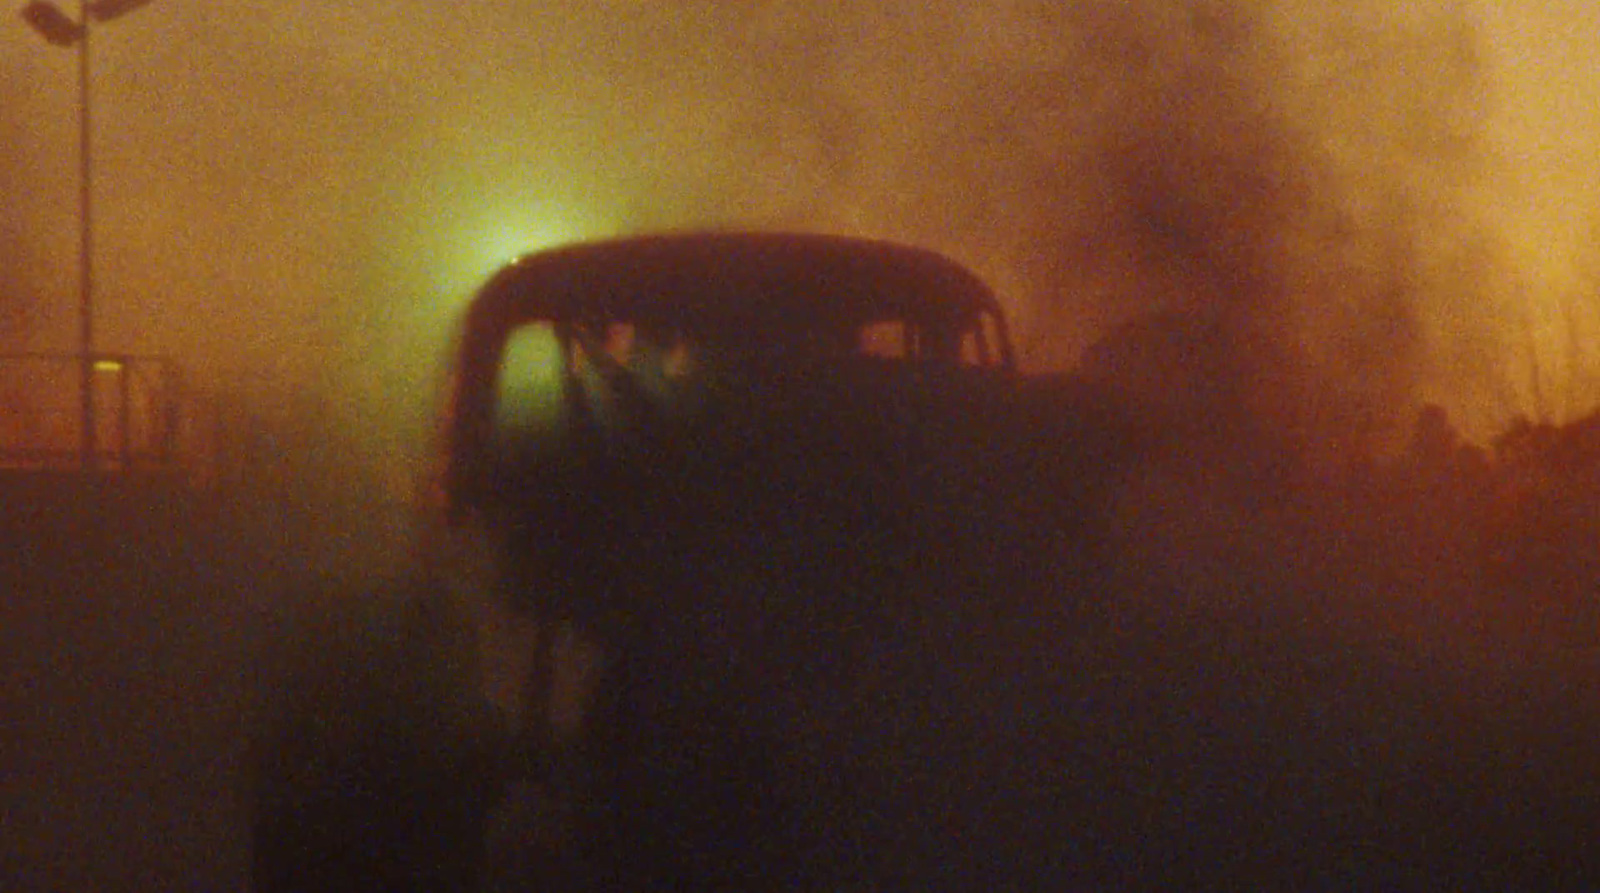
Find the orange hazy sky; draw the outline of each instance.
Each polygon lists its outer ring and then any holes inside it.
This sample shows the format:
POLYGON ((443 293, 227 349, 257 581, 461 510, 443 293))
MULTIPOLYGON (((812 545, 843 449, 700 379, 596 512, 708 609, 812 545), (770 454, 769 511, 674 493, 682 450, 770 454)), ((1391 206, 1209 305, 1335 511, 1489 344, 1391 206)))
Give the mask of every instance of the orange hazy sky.
MULTIPOLYGON (((1515 412, 1576 413, 1600 400, 1594 201, 1600 146, 1600 75, 1592 61, 1600 8, 1583 0, 1441 0, 1316 4, 1300 0, 1127 4, 996 3, 678 2, 227 4, 158 0, 94 32, 97 323, 103 348, 166 353, 243 389, 335 388, 357 414, 382 419, 395 393, 414 415, 455 305, 495 264, 530 246, 616 232, 711 223, 817 227, 905 238, 950 251, 993 281, 1013 310, 1032 362, 1064 364, 1117 319, 1195 285, 1193 264, 1167 264, 1151 246, 1149 208, 1129 217, 1127 184, 1106 186, 1118 147, 1178 136, 1156 147, 1191 238, 1221 240, 1227 264, 1244 255, 1288 271, 1273 280, 1311 294, 1408 246, 1399 283, 1425 343, 1408 395, 1443 401, 1482 426, 1515 412), (1338 194, 1283 213, 1279 196, 1241 207, 1226 194, 1237 177, 1284 185, 1284 169, 1295 188, 1338 194), (1228 128, 1267 120, 1272 169, 1239 174, 1262 149, 1228 128), (1351 258, 1337 269, 1322 259, 1330 227, 1375 232, 1341 237, 1351 258), (1271 231, 1286 212, 1301 248, 1271 231), (1532 366, 1546 390, 1529 391, 1532 366)), ((21 346, 70 349, 76 328, 76 54, 43 44, 15 14, 0 20, 0 130, 8 150, 0 178, 8 212, 0 223, 0 335, 21 346)), ((1289 304, 1321 334, 1343 318, 1308 298, 1289 304)))

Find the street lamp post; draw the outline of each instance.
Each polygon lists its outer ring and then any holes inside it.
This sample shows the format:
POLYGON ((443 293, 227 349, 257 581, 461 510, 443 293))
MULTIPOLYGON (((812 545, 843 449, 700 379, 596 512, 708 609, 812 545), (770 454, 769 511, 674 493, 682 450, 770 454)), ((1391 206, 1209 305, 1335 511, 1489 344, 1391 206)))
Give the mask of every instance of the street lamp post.
POLYGON ((108 22, 153 0, 79 0, 79 16, 74 20, 47 0, 32 0, 22 10, 23 19, 50 44, 60 46, 77 46, 79 58, 78 75, 80 248, 79 253, 79 324, 78 355, 81 407, 80 436, 80 464, 86 472, 96 467, 96 419, 94 393, 94 347, 91 102, 90 49, 91 22, 108 22))

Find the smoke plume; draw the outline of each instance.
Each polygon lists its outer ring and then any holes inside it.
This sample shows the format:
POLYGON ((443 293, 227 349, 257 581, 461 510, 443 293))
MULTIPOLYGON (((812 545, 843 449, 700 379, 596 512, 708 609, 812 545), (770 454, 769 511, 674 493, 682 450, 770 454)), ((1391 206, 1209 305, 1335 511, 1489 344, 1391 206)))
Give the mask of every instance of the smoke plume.
MULTIPOLYGON (((447 6, 408 1, 364 8, 303 4, 251 9, 173 1, 149 4, 98 29, 94 43, 97 321, 104 346, 175 355, 213 386, 286 413, 312 395, 381 456, 422 450, 443 348, 462 300, 496 265, 523 250, 575 239, 662 228, 749 226, 825 229, 902 239, 944 250, 972 266, 1003 294, 1031 368, 1070 369, 1084 362, 1134 389, 1196 384, 1259 423, 1310 438, 1381 439, 1423 402, 1439 402, 1480 437, 1514 414, 1589 406, 1596 362, 1571 334, 1591 322, 1578 273, 1554 313, 1508 214, 1507 186, 1520 181, 1496 125, 1504 64, 1494 62, 1514 2, 1346 3, 1336 8, 1285 0, 1083 3, 614 2, 447 6)), ((13 149, 0 173, 10 212, 0 229, 6 321, 38 349, 69 349, 75 327, 74 59, 13 22, 0 37, 0 131, 13 149)))

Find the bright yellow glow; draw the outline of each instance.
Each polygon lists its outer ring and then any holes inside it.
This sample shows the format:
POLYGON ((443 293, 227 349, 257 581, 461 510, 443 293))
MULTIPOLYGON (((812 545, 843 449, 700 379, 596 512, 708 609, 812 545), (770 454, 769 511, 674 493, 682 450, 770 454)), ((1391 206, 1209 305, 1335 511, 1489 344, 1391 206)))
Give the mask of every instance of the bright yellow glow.
POLYGON ((503 360, 496 404, 497 426, 524 434, 549 433, 558 423, 563 403, 562 352, 554 332, 546 325, 519 328, 508 342, 503 360))
POLYGON ((522 255, 602 236, 609 231, 602 221, 591 218, 568 206, 534 200, 504 200, 496 206, 437 220, 438 232, 429 236, 435 247, 426 253, 432 285, 426 293, 417 295, 412 326, 426 339, 451 331, 470 296, 493 274, 522 255))
POLYGON ((94 362, 93 367, 96 372, 109 373, 118 373, 122 371, 123 365, 120 361, 114 360, 99 360, 94 362))
POLYGON ((573 209, 550 204, 530 203, 502 207, 480 216, 457 236, 458 251, 444 275, 473 289, 500 268, 523 255, 599 236, 606 230, 598 221, 589 219, 573 209))

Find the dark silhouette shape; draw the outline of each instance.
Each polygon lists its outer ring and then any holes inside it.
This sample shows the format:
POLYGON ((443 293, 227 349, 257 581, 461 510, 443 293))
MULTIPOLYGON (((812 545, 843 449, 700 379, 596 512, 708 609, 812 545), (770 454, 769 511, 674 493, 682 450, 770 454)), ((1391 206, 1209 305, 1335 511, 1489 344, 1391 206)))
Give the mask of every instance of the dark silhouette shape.
MULTIPOLYGON (((428 766, 415 745, 376 743, 329 808, 348 827, 376 807, 393 822, 366 825, 381 842, 318 831, 333 846, 382 863, 386 853, 425 853, 424 865, 465 865, 470 828, 493 826, 496 846, 514 848, 516 835, 542 865, 518 869, 550 883, 601 889, 826 889, 887 882, 945 804, 927 785, 901 786, 899 776, 928 777, 957 750, 941 663, 959 656, 951 633, 983 617, 995 597, 1066 591, 1061 581, 1084 568, 1080 547, 1094 500, 1082 457, 1109 453, 1080 392, 1063 383, 1019 378, 996 300, 974 276, 936 254, 881 242, 796 234, 705 234, 640 238, 563 249, 522 259, 492 278, 469 308, 456 360, 440 514, 444 540, 484 542, 498 574, 492 595, 545 629, 542 648, 555 649, 556 630, 575 631, 604 657, 577 732, 559 733, 551 716, 567 673, 554 649, 535 662, 531 716, 499 746, 501 774, 477 771, 471 747, 428 766), (505 390, 507 345, 527 328, 542 331, 552 423, 522 427, 495 402, 505 390), (907 332, 901 356, 868 356, 862 331, 888 321, 907 332), (516 793, 485 819, 484 780, 516 793), (424 848, 405 823, 440 809, 424 848), (508 809, 527 827, 507 828, 508 809)), ((450 590, 454 568, 435 565, 436 590, 450 590)), ((277 844, 266 858, 294 860, 294 850, 277 844)), ((527 861, 490 852, 491 867, 527 861)))

